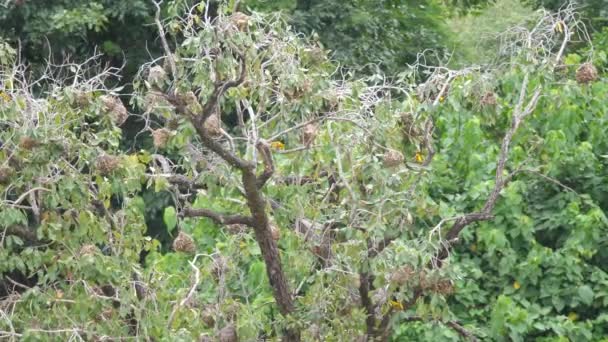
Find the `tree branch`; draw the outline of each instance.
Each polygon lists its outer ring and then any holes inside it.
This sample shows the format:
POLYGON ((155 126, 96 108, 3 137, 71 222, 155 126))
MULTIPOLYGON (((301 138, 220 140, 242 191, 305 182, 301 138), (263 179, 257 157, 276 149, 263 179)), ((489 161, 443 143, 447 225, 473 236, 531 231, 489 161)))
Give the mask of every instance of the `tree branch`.
POLYGON ((361 272, 359 275, 360 281, 359 290, 359 294, 361 301, 361 303, 366 312, 366 328, 367 336, 370 337, 375 336, 376 332, 375 321, 375 308, 373 303, 369 295, 370 290, 370 286, 374 277, 365 272, 361 272))
POLYGON ((205 187, 201 184, 199 184, 185 176, 183 175, 175 174, 167 177, 167 181, 170 183, 175 185, 181 188, 184 188, 190 190, 192 190, 201 189, 205 187))
POLYGON ((13 235, 17 236, 26 241, 31 242, 38 242, 38 238, 36 232, 32 230, 27 227, 19 225, 13 225, 5 228, 3 232, 0 232, 2 235, 1 241, 4 241, 6 235, 13 235))
POLYGON ((274 164, 271 152, 269 147, 267 143, 261 140, 256 146, 262 158, 264 165, 264 170, 261 175, 258 176, 257 185, 258 189, 261 189, 272 176, 275 170, 274 164))
MULTIPOLYGON (((474 342, 478 341, 477 337, 471 332, 455 321, 451 321, 435 320, 437 322, 441 323, 454 330, 460 335, 464 338, 474 342)), ((409 316, 404 319, 405 321, 410 322, 426 322, 425 318, 418 316, 409 316)))
POLYGON ((511 177, 504 174, 505 169, 512 140, 522 121, 534 111, 540 97, 541 91, 540 87, 536 89, 524 109, 523 106, 526 96, 526 92, 528 84, 528 74, 526 74, 523 80, 518 100, 513 114, 511 126, 504 136, 497 162, 494 187, 487 199, 481 211, 467 214, 457 219, 445 236, 446 241, 442 245, 440 250, 432 260, 432 266, 441 267, 442 261, 446 259, 453 244, 457 239, 461 231, 470 224, 475 222, 488 220, 494 217, 491 213, 495 206, 500 193, 508 183, 511 177))
POLYGON ((240 84, 244 82, 246 75, 246 63, 245 58, 243 54, 237 51, 237 56, 239 60, 240 64, 240 73, 237 79, 227 81, 223 83, 220 82, 216 83, 213 91, 209 98, 203 107, 201 121, 203 125, 206 120, 213 113, 217 106, 219 100, 224 93, 226 91, 231 88, 239 86, 240 84))
POLYGON ((156 8, 155 19, 155 23, 159 32, 159 36, 164 50, 169 63, 174 82, 177 79, 177 68, 170 49, 166 39, 165 31, 160 19, 161 10, 160 6, 163 2, 162 0, 158 2, 152 0, 152 2, 156 8))
POLYGON ((167 324, 170 330, 176 314, 179 309, 185 305, 191 299, 195 292, 197 287, 200 282, 200 271, 198 267, 194 264, 196 261, 199 255, 196 255, 192 261, 188 261, 190 265, 194 272, 194 281, 193 281, 190 289, 185 297, 179 302, 175 305, 169 317, 167 324))
POLYGON ((212 220, 216 223, 221 225, 240 224, 251 226, 253 225, 253 220, 251 216, 241 215, 237 215, 223 214, 209 209, 199 208, 185 208, 180 214, 180 216, 185 217, 204 217, 208 218, 212 220))

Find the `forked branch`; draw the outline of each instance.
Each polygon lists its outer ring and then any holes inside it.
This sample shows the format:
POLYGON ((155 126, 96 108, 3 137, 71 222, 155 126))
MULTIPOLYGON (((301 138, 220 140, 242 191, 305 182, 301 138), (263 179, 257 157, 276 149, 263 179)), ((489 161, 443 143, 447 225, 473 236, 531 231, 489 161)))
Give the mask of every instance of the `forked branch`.
POLYGON ((456 241, 461 231, 471 223, 488 220, 493 217, 492 212, 498 199, 500 193, 508 183, 511 178, 510 175, 505 175, 505 169, 512 140, 522 121, 533 112, 537 104, 541 94, 541 87, 536 89, 524 109, 524 106, 528 84, 528 74, 526 74, 523 80, 518 100, 513 113, 511 126, 504 136, 497 162, 494 187, 487 199, 481 211, 467 214, 457 219, 447 233, 444 241, 440 250, 434 258, 433 262, 434 266, 441 266, 441 261, 446 259, 452 246, 456 241))

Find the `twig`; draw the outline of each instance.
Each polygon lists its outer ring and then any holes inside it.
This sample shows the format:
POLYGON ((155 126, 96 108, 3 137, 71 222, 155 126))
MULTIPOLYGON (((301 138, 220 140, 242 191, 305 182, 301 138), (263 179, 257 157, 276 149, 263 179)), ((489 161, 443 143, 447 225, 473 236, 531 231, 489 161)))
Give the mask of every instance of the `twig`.
POLYGON ((264 141, 260 141, 256 146, 262 157, 262 160, 264 164, 264 170, 261 175, 258 176, 257 185, 260 190, 272 176, 275 170, 274 164, 270 150, 268 144, 264 141))
POLYGON ((39 191, 43 191, 50 192, 51 190, 41 187, 36 187, 29 190, 21 195, 14 201, 7 201, 9 205, 17 205, 21 203, 21 202, 33 192, 39 191))
POLYGON ((196 261, 199 255, 196 255, 192 261, 188 261, 189 264, 194 271, 195 278, 192 284, 190 289, 185 297, 179 302, 175 305, 169 317, 167 325, 170 330, 176 314, 178 310, 186 304, 193 296, 200 281, 200 271, 198 267, 194 264, 196 261))
MULTIPOLYGON (((460 335, 465 338, 469 339, 471 341, 476 342, 480 340, 476 337, 473 333, 469 331, 456 321, 433 320, 436 322, 441 323, 456 331, 460 335)), ((420 316, 410 316, 403 319, 408 322, 426 322, 427 320, 420 316)))
POLYGON ((468 225, 472 223, 491 219, 493 217, 491 213, 495 205, 499 195, 508 182, 510 178, 504 176, 504 172, 510 148, 511 142, 522 121, 535 109, 541 93, 541 88, 537 88, 524 109, 523 109, 528 82, 528 74, 525 74, 521 87, 520 94, 513 114, 511 127, 505 135, 502 142, 496 169, 495 184, 493 189, 480 212, 465 214, 456 221, 447 233, 445 237, 446 241, 441 249, 433 259, 433 266, 441 266, 441 261, 447 258, 452 244, 457 238, 462 230, 468 225))
POLYGON ((554 178, 548 176, 536 170, 523 169, 518 172, 525 172, 533 174, 542 178, 566 190, 578 195, 578 192, 572 188, 564 184, 558 180, 554 178))
POLYGON ((253 222, 253 218, 251 216, 239 215, 234 215, 219 213, 209 209, 199 208, 184 208, 180 215, 180 216, 185 217, 206 217, 221 225, 240 224, 244 224, 252 227, 253 222))
POLYGON ((162 0, 158 2, 151 0, 156 8, 155 19, 155 23, 159 32, 159 36, 167 59, 168 59, 174 81, 178 80, 177 79, 177 69, 173 55, 167 42, 164 28, 160 20, 161 9, 160 6, 163 2, 162 0))

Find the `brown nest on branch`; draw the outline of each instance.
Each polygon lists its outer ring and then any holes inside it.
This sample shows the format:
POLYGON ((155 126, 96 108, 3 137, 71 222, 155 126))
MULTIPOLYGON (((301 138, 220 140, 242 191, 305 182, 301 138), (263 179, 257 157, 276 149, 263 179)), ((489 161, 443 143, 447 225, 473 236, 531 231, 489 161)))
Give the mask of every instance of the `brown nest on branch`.
POLYGON ((590 83, 594 81, 598 78, 598 72, 597 70, 593 64, 589 62, 585 63, 584 63, 577 69, 576 74, 576 79, 579 84, 586 84, 590 83))

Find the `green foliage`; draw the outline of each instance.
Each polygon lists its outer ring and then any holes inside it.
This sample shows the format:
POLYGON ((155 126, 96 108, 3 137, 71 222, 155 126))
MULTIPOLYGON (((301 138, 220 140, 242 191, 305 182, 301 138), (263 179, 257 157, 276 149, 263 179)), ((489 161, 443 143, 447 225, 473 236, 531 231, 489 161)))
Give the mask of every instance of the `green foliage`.
POLYGON ((291 15, 291 21, 297 30, 317 36, 323 45, 333 52, 333 57, 349 67, 362 70, 372 74, 380 70, 392 74, 401 70, 406 64, 415 61, 417 53, 427 49, 443 50, 446 46, 447 29, 444 22, 447 10, 441 2, 429 0, 395 1, 390 0, 374 1, 323 1, 315 0, 267 1, 249 0, 244 3, 255 9, 268 10, 283 10, 291 15))
POLYGON ((163 220, 166 226, 167 226, 167 230, 170 232, 176 228, 177 222, 177 215, 176 211, 174 207, 166 207, 164 210, 163 216, 163 220))
MULTIPOLYGON (((503 192, 493 220, 464 233, 461 245, 453 256, 452 264, 462 278, 456 282, 455 295, 449 300, 451 311, 463 324, 475 325, 481 335, 497 341, 544 341, 571 340, 600 341, 606 334, 606 315, 608 275, 605 232, 608 227, 606 190, 603 180, 606 176, 605 137, 608 127, 605 113, 608 109, 601 99, 608 95, 608 87, 605 81, 580 86, 573 80, 578 64, 571 64, 560 74, 555 75, 563 86, 549 88, 527 125, 516 138, 511 156, 514 169, 519 164, 521 169, 516 178, 503 192)), ((442 135, 430 191, 436 203, 448 203, 460 211, 475 206, 476 198, 485 198, 488 188, 478 184, 491 181, 499 132, 506 127, 510 111, 508 89, 513 89, 519 81, 519 71, 512 71, 502 76, 494 91, 499 94, 497 106, 489 108, 479 107, 480 90, 464 79, 452 88, 459 88, 440 110, 438 128, 442 135), (452 183, 457 187, 445 187, 452 183)), ((567 56, 566 61, 578 61, 581 57, 567 56)), ((433 338, 438 339, 442 332, 438 330, 433 338)))
POLYGON ((49 57, 61 62, 66 56, 91 56, 95 50, 108 56, 106 60, 118 65, 123 65, 125 56, 127 63, 126 76, 134 74, 140 64, 149 57, 146 43, 157 37, 153 25, 154 7, 150 1, 141 0, 131 1, 108 0, 94 1, 66 0, 49 3, 36 1, 9 1, 0 13, 0 36, 16 47, 19 39, 23 57, 42 68, 49 57))
POLYGON ((451 29, 452 33, 449 47, 453 53, 451 63, 454 65, 465 66, 469 64, 490 64, 498 58, 499 42, 496 36, 515 26, 527 21, 536 20, 536 15, 530 7, 526 6, 517 0, 498 0, 478 10, 473 11, 461 16, 454 16, 447 19, 447 24, 451 29))

